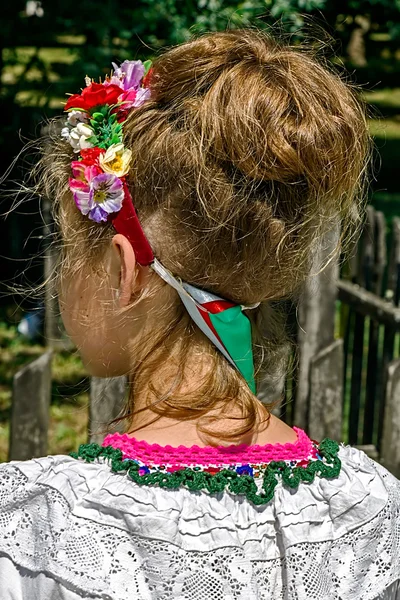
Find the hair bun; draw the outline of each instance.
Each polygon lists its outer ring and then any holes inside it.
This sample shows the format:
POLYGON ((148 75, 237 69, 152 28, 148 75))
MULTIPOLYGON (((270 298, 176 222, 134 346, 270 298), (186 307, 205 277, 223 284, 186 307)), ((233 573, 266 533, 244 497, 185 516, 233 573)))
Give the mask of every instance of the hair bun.
POLYGON ((263 33, 252 30, 240 30, 206 35, 169 50, 155 61, 152 83, 152 102, 138 110, 128 122, 135 163, 133 178, 138 200, 149 213, 160 207, 167 209, 163 214, 165 243, 156 235, 162 258, 174 273, 232 299, 249 302, 286 295, 304 279, 308 271, 310 250, 315 241, 339 214, 346 228, 350 224, 362 187, 369 141, 363 110, 350 87, 301 48, 285 46, 263 33))

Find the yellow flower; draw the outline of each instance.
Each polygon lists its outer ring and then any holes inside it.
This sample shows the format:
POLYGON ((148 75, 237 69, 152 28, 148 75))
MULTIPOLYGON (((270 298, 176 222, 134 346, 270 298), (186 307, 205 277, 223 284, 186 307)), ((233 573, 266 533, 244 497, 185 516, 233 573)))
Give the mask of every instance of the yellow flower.
POLYGON ((128 173, 132 157, 132 152, 124 147, 122 143, 111 145, 106 151, 106 152, 100 155, 99 160, 100 165, 104 172, 115 175, 117 177, 122 177, 128 173))

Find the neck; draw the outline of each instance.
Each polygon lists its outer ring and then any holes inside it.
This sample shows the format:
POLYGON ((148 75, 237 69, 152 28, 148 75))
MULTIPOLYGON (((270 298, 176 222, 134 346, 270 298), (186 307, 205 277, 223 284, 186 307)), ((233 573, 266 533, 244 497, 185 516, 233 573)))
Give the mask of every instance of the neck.
MULTIPOLYGON (((188 446, 196 445, 202 447, 212 445, 224 446, 234 444, 258 445, 294 443, 298 438, 294 430, 270 413, 261 402, 255 401, 255 413, 252 427, 240 435, 234 435, 243 414, 243 397, 229 398, 222 402, 213 402, 213 398, 207 395, 202 404, 207 408, 198 415, 195 406, 199 407, 196 385, 202 386, 207 359, 198 362, 198 369, 191 369, 192 377, 180 390, 181 399, 177 398, 167 401, 167 408, 175 407, 175 414, 169 410, 163 410, 163 404, 159 403, 152 409, 149 405, 149 399, 154 397, 151 380, 144 389, 133 398, 134 413, 126 432, 138 440, 165 445, 177 446, 181 445, 188 446), (205 434, 202 428, 206 419, 209 425, 205 434), (183 407, 178 411, 177 406, 183 407), (158 412, 153 411, 158 408, 158 412)), ((172 381, 177 374, 172 370, 161 369, 158 373, 154 373, 161 398, 168 397, 169 390, 168 381, 172 381)), ((208 367, 212 369, 212 362, 208 367)))
MULTIPOLYGON (((195 445, 202 447, 209 446, 227 446, 233 443, 250 445, 283 444, 296 442, 297 436, 293 429, 261 407, 258 424, 249 432, 233 441, 222 440, 217 436, 210 440, 210 436, 202 434, 198 429, 196 422, 181 421, 162 417, 155 423, 151 425, 145 425, 137 430, 134 419, 127 433, 136 439, 145 441, 151 444, 156 443, 162 446, 170 445, 174 447, 182 445, 188 447, 195 445)), ((220 419, 219 428, 224 428, 228 431, 231 424, 229 419, 220 419)))
POLYGON ((183 335, 177 331, 175 336, 168 335, 168 346, 143 362, 142 368, 136 371, 131 379, 130 396, 131 418, 128 428, 130 434, 150 442, 150 437, 156 441, 162 437, 175 442, 178 436, 181 443, 185 445, 215 443, 221 442, 221 436, 229 438, 229 443, 253 443, 254 431, 246 431, 235 437, 235 432, 242 423, 243 407, 250 404, 257 405, 257 412, 254 416, 258 423, 268 417, 267 413, 256 400, 243 380, 202 334, 192 331, 191 335, 183 335), (210 435, 204 434, 201 427, 207 422, 210 435))
MULTIPOLYGON (((136 345, 137 352, 131 352, 135 359, 131 377, 129 407, 130 419, 126 431, 136 438, 163 445, 207 445, 254 444, 265 438, 265 432, 272 431, 267 410, 254 396, 243 379, 195 326, 183 306, 178 304, 174 318, 170 314, 164 323, 158 320, 158 329, 154 329, 154 322, 148 324, 152 331, 142 328, 142 337, 136 345)), ((264 443, 274 443, 276 434, 272 432, 271 440, 264 443)), ((297 438, 289 427, 292 437, 297 438)))

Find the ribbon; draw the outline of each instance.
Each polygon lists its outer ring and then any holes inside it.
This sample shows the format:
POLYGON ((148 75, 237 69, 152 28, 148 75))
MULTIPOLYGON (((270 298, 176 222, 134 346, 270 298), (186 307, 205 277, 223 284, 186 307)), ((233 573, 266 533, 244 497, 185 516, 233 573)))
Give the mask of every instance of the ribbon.
POLYGON ((232 365, 241 373, 253 393, 256 393, 253 358, 251 322, 242 310, 254 308, 258 305, 246 306, 237 305, 206 291, 184 282, 180 282, 155 258, 151 268, 167 283, 177 291, 190 316, 202 331, 232 365))

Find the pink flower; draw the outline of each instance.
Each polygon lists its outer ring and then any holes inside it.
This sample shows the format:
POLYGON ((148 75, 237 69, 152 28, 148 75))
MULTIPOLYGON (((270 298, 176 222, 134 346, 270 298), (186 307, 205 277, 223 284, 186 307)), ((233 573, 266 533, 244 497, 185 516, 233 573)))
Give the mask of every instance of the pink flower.
POLYGON ((85 182, 86 184, 91 181, 94 177, 102 172, 98 165, 88 165, 83 161, 72 161, 71 165, 72 171, 74 178, 85 182))
POLYGON ((118 111, 121 116, 122 114, 124 121, 126 118, 126 114, 130 109, 138 107, 142 105, 146 100, 150 98, 151 93, 149 89, 139 88, 138 90, 132 89, 125 92, 119 97, 119 101, 121 104, 118 111))
POLYGON ((121 95, 118 100, 123 103, 125 107, 129 102, 130 107, 131 105, 132 107, 134 103, 138 92, 134 89, 133 88, 131 89, 126 91, 122 94, 121 95))

